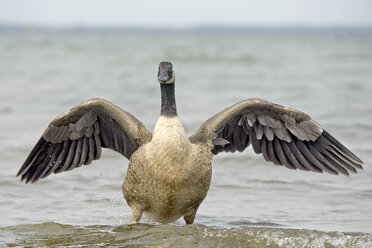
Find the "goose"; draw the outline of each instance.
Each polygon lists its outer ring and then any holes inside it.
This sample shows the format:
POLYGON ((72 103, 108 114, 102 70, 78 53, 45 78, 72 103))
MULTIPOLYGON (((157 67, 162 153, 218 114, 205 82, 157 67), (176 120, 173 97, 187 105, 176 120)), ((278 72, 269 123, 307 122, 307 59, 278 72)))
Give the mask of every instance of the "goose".
POLYGON ((109 102, 98 98, 88 100, 52 120, 16 175, 21 177, 21 181, 33 183, 52 174, 70 170, 89 164, 100 158, 102 148, 108 148, 120 153, 130 161, 122 188, 125 200, 131 209, 133 223, 138 223, 143 213, 155 222, 168 223, 183 217, 186 224, 192 224, 199 206, 205 198, 210 187, 212 171, 211 162, 214 156, 222 152, 242 152, 251 144, 255 153, 262 154, 265 160, 290 169, 348 175, 362 168, 363 162, 304 112, 255 98, 241 101, 223 110, 205 121, 194 135, 187 137, 185 130, 177 115, 175 96, 175 74, 172 63, 164 61, 159 64, 157 79, 161 89, 161 109, 159 118, 152 133, 134 116, 109 102))

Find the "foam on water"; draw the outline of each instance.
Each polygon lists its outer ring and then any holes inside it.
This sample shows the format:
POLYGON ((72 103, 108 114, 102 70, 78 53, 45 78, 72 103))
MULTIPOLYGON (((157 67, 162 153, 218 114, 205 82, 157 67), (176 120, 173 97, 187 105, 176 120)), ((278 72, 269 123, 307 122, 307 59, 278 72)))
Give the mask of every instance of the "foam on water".
POLYGON ((312 230, 285 229, 277 228, 262 228, 247 226, 229 229, 223 228, 213 228, 198 224, 181 226, 169 225, 151 225, 145 224, 114 226, 97 225, 87 226, 78 226, 66 225, 50 222, 40 224, 12 226, 0 229, 2 234, 3 241, 2 245, 6 247, 92 247, 98 246, 103 247, 216 247, 293 247, 297 248, 306 247, 322 248, 343 247, 367 248, 372 246, 372 235, 360 233, 324 232, 312 230))

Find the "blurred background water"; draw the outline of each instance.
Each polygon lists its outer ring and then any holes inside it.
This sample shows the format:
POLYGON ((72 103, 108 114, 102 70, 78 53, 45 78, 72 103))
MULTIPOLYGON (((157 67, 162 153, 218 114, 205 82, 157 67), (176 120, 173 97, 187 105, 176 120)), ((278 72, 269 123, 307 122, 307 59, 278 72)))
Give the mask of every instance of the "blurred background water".
POLYGON ((81 246, 124 246, 221 247, 225 246, 258 247, 265 245, 272 247, 372 247, 372 146, 372 31, 368 29, 289 29, 208 30, 202 29, 178 31, 43 29, 2 29, 0 36, 0 247, 81 246), (32 185, 21 183, 15 174, 51 119, 89 98, 99 97, 110 101, 134 115, 152 131, 160 111, 160 93, 156 75, 158 63, 163 60, 172 61, 176 72, 176 94, 179 117, 190 136, 207 118, 242 99, 258 97, 306 112, 365 162, 365 170, 349 177, 289 170, 285 168, 266 163, 262 157, 253 153, 251 147, 242 153, 220 154, 214 158, 212 183, 209 193, 199 209, 194 225, 184 226, 182 219, 168 225, 160 225, 143 218, 140 225, 131 225, 130 209, 122 197, 121 186, 129 162, 119 154, 105 149, 100 160, 76 170, 51 176, 32 185))

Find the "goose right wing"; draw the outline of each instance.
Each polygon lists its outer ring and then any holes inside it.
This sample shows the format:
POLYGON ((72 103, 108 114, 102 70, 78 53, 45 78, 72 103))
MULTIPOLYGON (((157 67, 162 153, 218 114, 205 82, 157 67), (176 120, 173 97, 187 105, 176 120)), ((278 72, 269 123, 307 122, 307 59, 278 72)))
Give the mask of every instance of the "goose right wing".
POLYGON ((53 173, 57 173, 70 170, 81 166, 90 164, 92 161, 100 158, 102 147, 111 149, 120 153, 128 159, 141 145, 150 141, 152 136, 151 132, 146 129, 143 124, 130 114, 109 102, 101 99, 91 99, 80 104, 64 114, 56 118, 50 123, 18 172, 17 176, 21 176, 21 180, 32 183, 53 173))
POLYGON ((318 172, 325 171, 332 174, 340 174, 349 175, 349 172, 357 173, 357 169, 362 169, 363 162, 306 114, 298 110, 288 108, 260 99, 247 99, 236 104, 218 113, 206 121, 194 135, 189 138, 192 143, 207 142, 214 144, 212 153, 243 151, 251 144, 256 153, 261 153, 266 161, 272 162, 277 165, 283 165, 287 168, 318 172))

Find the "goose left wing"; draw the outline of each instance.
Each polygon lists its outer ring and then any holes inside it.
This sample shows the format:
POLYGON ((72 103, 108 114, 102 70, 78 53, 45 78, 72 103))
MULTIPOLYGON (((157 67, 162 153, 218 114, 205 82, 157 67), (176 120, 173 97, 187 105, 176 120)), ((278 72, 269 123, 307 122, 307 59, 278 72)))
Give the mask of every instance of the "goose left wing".
POLYGON ((266 161, 270 161, 277 165, 283 165, 288 168, 293 169, 299 169, 308 171, 321 172, 325 171, 332 174, 340 174, 349 175, 349 171, 356 173, 356 169, 362 169, 363 162, 319 125, 306 114, 300 111, 288 108, 260 99, 248 99, 240 102, 218 113, 203 123, 197 132, 188 139, 193 143, 212 143, 214 146, 212 151, 215 155, 223 151, 227 152, 244 151, 251 143, 254 150, 257 154, 261 153, 266 161))
POLYGON ((151 132, 146 129, 144 125, 133 116, 110 102, 100 99, 90 99, 75 107, 51 121, 39 140, 19 170, 17 176, 21 176, 21 181, 33 182, 46 177, 52 173, 57 173, 70 170, 79 167, 84 164, 87 165, 100 158, 102 147, 111 149, 120 153, 128 159, 141 145, 150 141, 152 136, 151 132))

